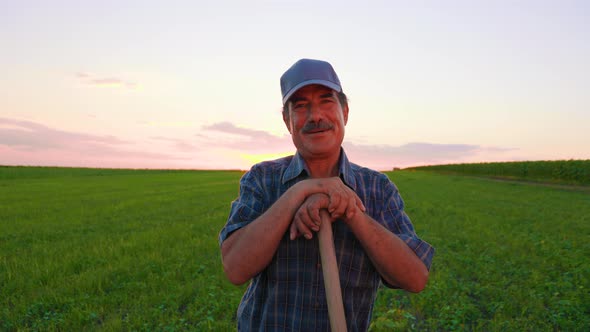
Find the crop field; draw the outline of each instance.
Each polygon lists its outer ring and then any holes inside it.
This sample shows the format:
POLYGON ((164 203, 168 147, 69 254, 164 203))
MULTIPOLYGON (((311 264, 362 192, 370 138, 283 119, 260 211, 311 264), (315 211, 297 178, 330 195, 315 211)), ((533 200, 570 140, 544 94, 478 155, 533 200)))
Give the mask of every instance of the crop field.
POLYGON ((590 160, 558 160, 554 161, 533 161, 511 162, 476 163, 466 164, 458 164, 438 165, 418 167, 412 168, 415 170, 427 170, 454 174, 471 175, 523 180, 559 184, 582 185, 590 185, 590 160))
MULTIPOLYGON (((235 331, 235 311, 245 288, 231 285, 222 272, 217 236, 227 217, 230 202, 236 197, 241 173, 237 171, 170 171, 0 167, 0 331, 79 331, 86 330, 123 331, 235 331)), ((437 248, 429 282, 423 293, 411 294, 398 290, 381 289, 379 293, 371 326, 371 331, 588 331, 590 326, 590 190, 585 186, 568 187, 504 181, 420 171, 397 171, 388 174, 398 186, 419 235, 437 248)))

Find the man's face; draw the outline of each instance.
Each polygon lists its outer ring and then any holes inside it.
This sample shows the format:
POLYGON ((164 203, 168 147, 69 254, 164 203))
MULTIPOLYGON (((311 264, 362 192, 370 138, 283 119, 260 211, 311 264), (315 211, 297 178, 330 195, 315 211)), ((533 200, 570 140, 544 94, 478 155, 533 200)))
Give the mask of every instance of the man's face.
POLYGON ((348 107, 342 108, 338 99, 337 93, 331 89, 320 85, 310 85, 300 89, 292 95, 288 102, 288 113, 283 115, 284 121, 292 136, 292 140, 298 151, 304 159, 324 158, 332 156, 335 154, 339 155, 341 144, 343 139, 348 116, 348 107))

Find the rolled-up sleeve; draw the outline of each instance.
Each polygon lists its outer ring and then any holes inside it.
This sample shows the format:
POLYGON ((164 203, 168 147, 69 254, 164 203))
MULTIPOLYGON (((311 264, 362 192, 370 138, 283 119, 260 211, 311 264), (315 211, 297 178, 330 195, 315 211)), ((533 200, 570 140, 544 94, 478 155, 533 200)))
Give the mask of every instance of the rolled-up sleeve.
POLYGON ((219 235, 219 244, 220 246, 227 237, 233 232, 247 225, 259 217, 266 210, 263 192, 260 182, 257 178, 255 169, 253 169, 243 175, 240 181, 240 186, 239 195, 231 204, 230 214, 226 223, 219 235))
POLYGON ((435 249, 428 243, 419 238, 416 233, 410 219, 404 210, 404 202, 396 186, 387 178, 382 184, 384 186, 382 192, 385 196, 383 198, 385 203, 381 212, 380 219, 384 226, 395 234, 409 246, 426 266, 429 271, 430 269, 435 249))

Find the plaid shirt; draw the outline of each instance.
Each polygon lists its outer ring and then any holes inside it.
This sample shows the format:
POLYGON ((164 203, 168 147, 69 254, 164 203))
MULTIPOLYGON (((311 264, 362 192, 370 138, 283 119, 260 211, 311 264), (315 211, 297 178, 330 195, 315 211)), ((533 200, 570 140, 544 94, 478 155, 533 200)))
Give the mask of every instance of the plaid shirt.
MULTIPOLYGON (((269 266, 253 278, 242 299, 237 312, 238 331, 330 331, 329 320, 317 236, 312 241, 301 238, 291 241, 287 230, 269 266)), ((410 220, 403 210, 404 204, 396 187, 384 174, 350 163, 342 149, 339 165, 340 177, 344 183, 353 189, 363 202, 369 215, 403 240, 430 269, 434 248, 417 237, 410 220)), ((283 194, 296 183, 309 177, 309 172, 302 158, 297 155, 255 165, 241 178, 239 197, 232 203, 228 222, 219 234, 219 245, 234 231, 249 224, 262 214, 283 194)), ((337 221, 333 224, 334 240, 348 331, 366 331, 369 325, 376 294, 382 280, 359 242, 343 221, 337 221)))

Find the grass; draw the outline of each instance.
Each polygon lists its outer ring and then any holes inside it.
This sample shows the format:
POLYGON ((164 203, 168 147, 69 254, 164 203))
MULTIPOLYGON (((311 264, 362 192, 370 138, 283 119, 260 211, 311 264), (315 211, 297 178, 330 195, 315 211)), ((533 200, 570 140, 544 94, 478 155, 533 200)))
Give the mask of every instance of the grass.
POLYGON ((398 292, 381 292, 374 327, 382 319, 387 323, 388 317, 398 317, 395 323, 409 330, 547 331, 555 330, 584 331, 590 327, 590 283, 590 245, 587 238, 590 233, 590 195, 586 192, 543 186, 423 172, 395 172, 389 174, 397 184, 405 199, 409 213, 420 235, 434 245, 437 250, 429 284, 423 293, 415 295, 398 292))
POLYGON ((415 170, 426 170, 453 174, 470 175, 501 178, 508 179, 571 185, 590 185, 590 160, 556 160, 554 161, 533 161, 511 162, 475 163, 465 164, 453 164, 426 166, 409 168, 415 170))
MULTIPOLYGON (((221 268, 217 236, 227 217, 230 202, 237 195, 240 172, 65 169, 0 167, 0 331, 73 330, 184 331, 192 330, 235 331, 235 312, 244 290, 227 282, 221 268)), ((420 295, 384 289, 379 292, 371 327, 372 331, 410 330, 555 331, 585 331, 590 327, 590 243, 590 195, 584 191, 433 173, 424 171, 388 173, 400 189, 418 234, 437 248, 428 286, 420 295)))
POLYGON ((98 175, 96 170, 60 170, 54 174, 43 168, 43 176, 33 176, 36 169, 23 169, 25 176, 0 181, 0 190, 4 193, 0 199, 0 330, 133 330, 232 329, 233 310, 227 310, 239 301, 241 290, 228 285, 220 268, 217 235, 226 216, 229 203, 237 193, 238 172, 189 172, 111 171, 98 175), (219 301, 220 296, 231 300, 219 301))

